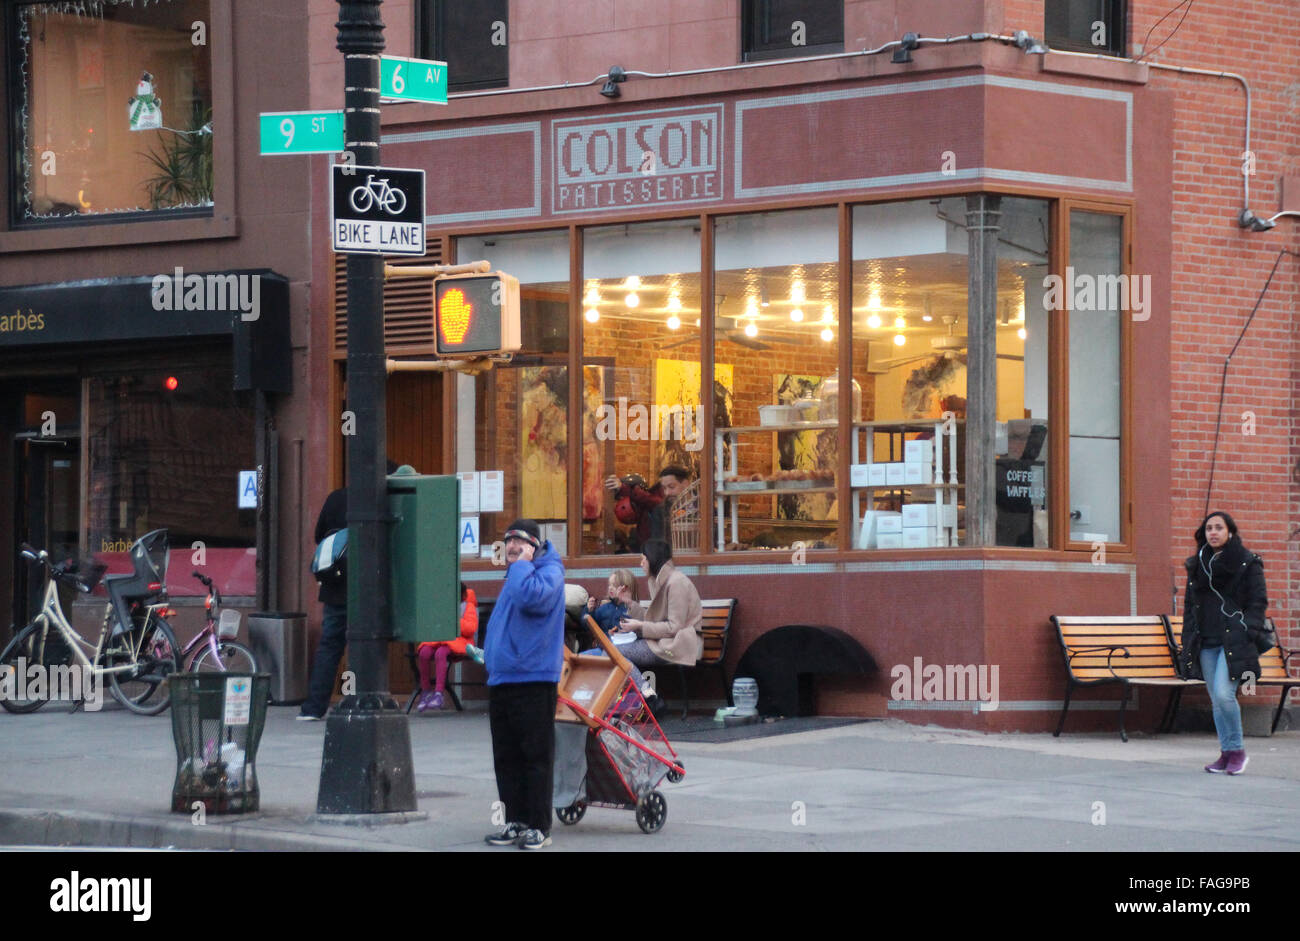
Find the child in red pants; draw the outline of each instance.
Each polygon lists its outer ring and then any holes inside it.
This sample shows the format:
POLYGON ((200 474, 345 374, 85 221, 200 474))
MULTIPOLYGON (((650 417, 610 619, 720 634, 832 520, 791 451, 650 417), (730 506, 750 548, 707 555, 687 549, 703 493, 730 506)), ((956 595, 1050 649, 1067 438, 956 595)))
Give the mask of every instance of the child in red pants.
POLYGON ((418 711, 422 713, 431 709, 443 709, 445 688, 448 667, 452 657, 463 659, 469 656, 468 648, 474 639, 478 628, 476 594, 461 582, 460 636, 453 641, 421 643, 418 650, 418 665, 422 692, 417 704, 418 711), (431 661, 434 666, 435 689, 430 689, 431 661))

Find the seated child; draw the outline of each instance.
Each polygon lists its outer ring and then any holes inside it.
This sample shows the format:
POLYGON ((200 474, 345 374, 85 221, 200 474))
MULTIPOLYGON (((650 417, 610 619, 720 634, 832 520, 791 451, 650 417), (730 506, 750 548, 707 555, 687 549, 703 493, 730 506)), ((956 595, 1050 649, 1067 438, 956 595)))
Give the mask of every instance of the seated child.
POLYGON ((638 600, 636 575, 629 569, 614 570, 609 579, 607 589, 607 599, 601 604, 593 594, 588 601, 588 609, 592 617, 607 635, 618 625, 619 620, 628 616, 629 605, 638 600))
POLYGON ((476 594, 461 582, 460 636, 454 640, 445 642, 429 642, 420 644, 418 650, 418 663, 422 693, 417 704, 418 711, 422 713, 431 709, 441 710, 444 706, 445 685, 448 666, 453 657, 458 660, 473 656, 475 649, 471 646, 478 629, 476 594), (430 689, 430 661, 435 663, 435 689, 430 689))

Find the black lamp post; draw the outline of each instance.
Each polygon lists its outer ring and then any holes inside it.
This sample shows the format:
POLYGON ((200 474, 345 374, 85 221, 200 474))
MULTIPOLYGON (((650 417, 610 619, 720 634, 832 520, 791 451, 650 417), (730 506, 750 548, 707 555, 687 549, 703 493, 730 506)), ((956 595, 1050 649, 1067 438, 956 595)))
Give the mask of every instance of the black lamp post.
MULTIPOLYGON (((390 636, 389 569, 386 481, 386 378, 383 317, 383 257, 350 253, 347 259, 348 407, 355 415, 355 433, 347 439, 348 502, 348 665, 355 675, 355 691, 328 714, 316 811, 323 814, 364 814, 415 811, 416 803, 408 720, 390 696, 387 653, 390 636)), ((385 47, 379 0, 340 0, 337 47, 345 58, 345 146, 357 166, 380 165, 379 54, 385 47)))

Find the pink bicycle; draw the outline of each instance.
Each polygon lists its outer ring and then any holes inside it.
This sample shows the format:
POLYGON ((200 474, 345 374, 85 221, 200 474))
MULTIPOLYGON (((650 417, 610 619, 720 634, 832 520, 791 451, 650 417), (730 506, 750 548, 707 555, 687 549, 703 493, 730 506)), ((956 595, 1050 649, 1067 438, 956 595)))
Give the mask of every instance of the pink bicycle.
POLYGON ((190 641, 180 653, 179 660, 182 665, 193 654, 187 669, 191 672, 225 672, 258 673, 255 658, 248 648, 235 640, 241 619, 239 612, 232 609, 221 610, 221 597, 211 578, 194 571, 192 575, 209 590, 205 601, 206 627, 190 641))

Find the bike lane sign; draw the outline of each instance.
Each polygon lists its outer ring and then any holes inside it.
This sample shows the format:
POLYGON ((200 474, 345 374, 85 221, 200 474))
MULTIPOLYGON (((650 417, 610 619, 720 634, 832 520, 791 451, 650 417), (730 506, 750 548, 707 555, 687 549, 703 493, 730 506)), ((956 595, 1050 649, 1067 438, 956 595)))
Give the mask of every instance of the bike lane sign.
POLYGON ((331 169, 331 245, 335 253, 348 253, 421 256, 425 254, 425 171, 418 170, 336 164, 331 169))

